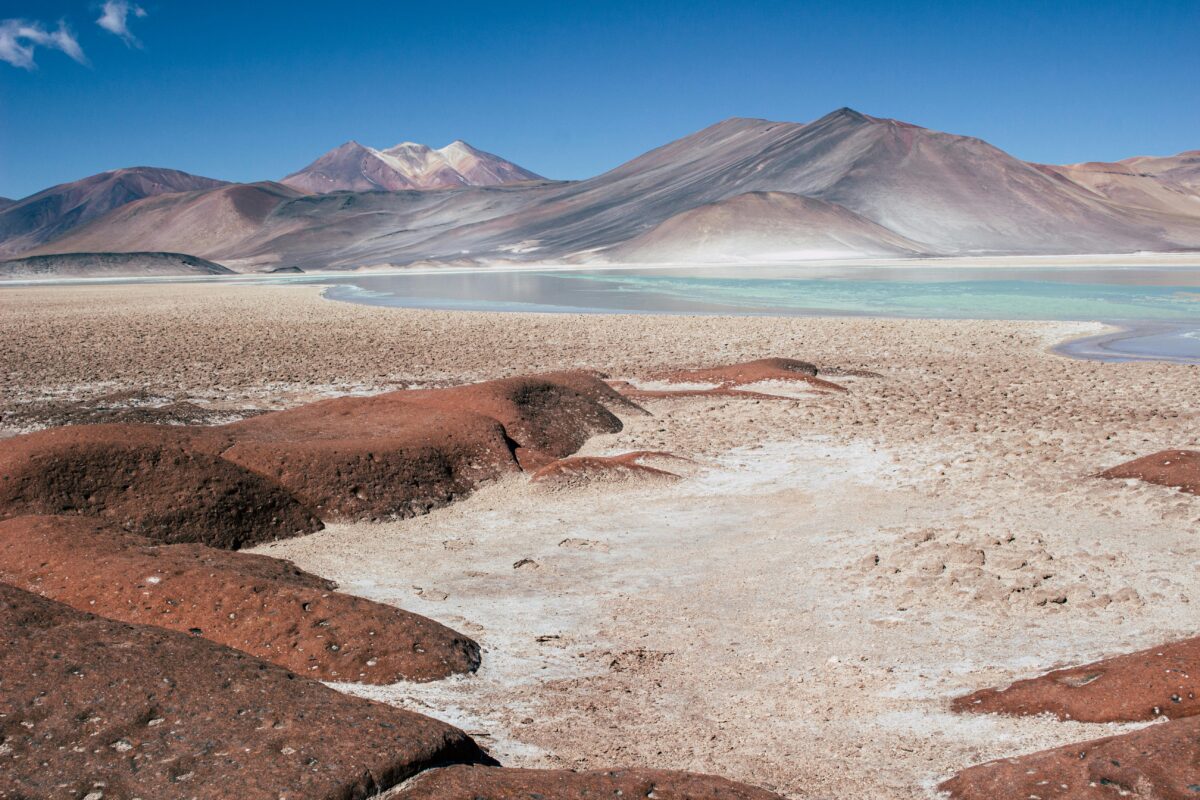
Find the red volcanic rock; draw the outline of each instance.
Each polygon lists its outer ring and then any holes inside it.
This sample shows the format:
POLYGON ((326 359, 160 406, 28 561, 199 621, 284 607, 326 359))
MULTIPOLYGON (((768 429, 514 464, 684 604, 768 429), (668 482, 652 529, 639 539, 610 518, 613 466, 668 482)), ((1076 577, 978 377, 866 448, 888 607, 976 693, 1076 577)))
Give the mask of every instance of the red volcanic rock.
POLYGON ((1128 734, 1075 744, 1020 757, 995 761, 968 768, 937 787, 955 800, 1110 800, 1119 797, 1134 797, 1158 800, 1189 800, 1197 796, 1197 766, 1200 762, 1200 717, 1191 717, 1145 728, 1128 734))
POLYGON ((1100 477, 1116 479, 1137 479, 1151 483, 1176 488, 1192 494, 1200 494, 1200 451, 1190 450, 1167 450, 1133 460, 1101 472, 1100 477))
POLYGON ((234 423, 224 429, 236 442, 221 455, 235 463, 276 480, 325 519, 367 519, 414 516, 468 494, 479 483, 519 470, 501 424, 479 415, 416 405, 400 392, 367 398, 338 398, 234 423))
POLYGON ((387 795, 388 800, 591 800, 601 798, 654 798, 658 800, 781 800, 776 794, 714 776, 662 770, 615 770, 580 772, 560 770, 513 769, 481 766, 452 766, 424 772, 387 795))
POLYGON ((767 381, 789 381, 804 382, 818 389, 846 392, 843 386, 817 377, 818 368, 810 363, 792 359, 776 358, 766 358, 720 367, 675 371, 658 376, 663 380, 680 382, 714 383, 726 388, 767 381))
POLYGON ((278 483, 205 451, 220 447, 200 439, 193 431, 204 430, 169 426, 133 425, 92 425, 51 429, 6 440, 0 451, 0 518, 26 514, 82 514, 99 516, 126 529, 165 542, 197 542, 230 549, 319 530, 322 523, 278 483))
POLYGON ((278 481, 325 518, 376 518, 420 514, 467 494, 480 483, 523 468, 535 468, 577 450, 592 434, 621 430, 621 423, 604 405, 629 404, 599 379, 584 373, 557 373, 548 375, 506 379, 438 390, 400 391, 368 397, 339 398, 237 422, 218 430, 235 443, 221 453, 225 458, 278 481))
POLYGON ((427 768, 448 763, 476 763, 488 760, 469 737, 451 726, 417 714, 349 696, 203 638, 94 616, 0 583, 0 797, 44 797, 167 798, 277 800, 281 797, 347 800, 367 797, 427 768))
POLYGON ((557 460, 535 471, 531 477, 531 481, 561 486, 584 484, 599 481, 619 481, 638 478, 666 480, 679 480, 680 476, 672 472, 641 463, 646 460, 686 460, 669 453, 654 451, 637 451, 613 456, 574 456, 557 460))
POLYGON ((209 548, 198 544, 161 545, 81 517, 20 517, 0 523, 0 580, 76 608, 126 622, 151 625, 199 635, 316 679, 386 684, 402 680, 429 681, 473 670, 479 666, 479 648, 473 641, 427 618, 386 605, 332 591, 331 584, 282 560, 209 548))
POLYGON ((1072 668, 1053 671, 1033 679, 1019 681, 1004 689, 986 689, 955 699, 952 704, 954 711, 1018 715, 1053 714, 1059 718, 1088 722, 1149 721, 1161 716, 1177 718, 1200 714, 1200 638, 1193 638, 1072 668))
POLYGON ((622 428, 620 420, 610 411, 610 407, 640 410, 594 374, 580 371, 569 371, 503 379, 436 390, 410 392, 415 401, 438 408, 454 408, 490 417, 503 425, 507 436, 515 443, 514 454, 523 469, 534 469, 575 452, 594 434, 619 432, 622 428))
POLYGON ((711 388, 663 389, 647 389, 639 388, 627 381, 610 381, 609 385, 626 398, 633 400, 669 399, 700 397, 721 397, 750 398, 758 400, 777 400, 784 401, 792 399, 786 395, 766 393, 721 386, 711 388))

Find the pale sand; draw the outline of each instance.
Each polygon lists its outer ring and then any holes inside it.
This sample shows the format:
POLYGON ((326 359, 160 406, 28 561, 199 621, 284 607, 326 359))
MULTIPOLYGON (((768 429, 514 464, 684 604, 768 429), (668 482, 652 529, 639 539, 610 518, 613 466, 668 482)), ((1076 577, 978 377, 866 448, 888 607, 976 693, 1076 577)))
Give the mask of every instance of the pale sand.
POLYGON ((548 369, 591 366, 630 379, 667 367, 703 366, 774 354, 878 372, 883 378, 847 378, 848 396, 796 392, 794 398, 655 400, 619 434, 594 439, 585 451, 667 450, 699 460, 682 482, 550 491, 513 478, 426 517, 388 524, 335 525, 317 535, 261 548, 340 581, 345 589, 424 613, 477 637, 486 650, 479 674, 433 685, 346 689, 425 711, 468 728, 510 765, 649 765, 715 772, 805 798, 927 798, 936 782, 970 763, 1102 735, 1129 727, 950 715, 946 702, 959 692, 1196 632, 1200 617, 1195 571, 1200 562, 1200 499, 1156 487, 1090 479, 1100 468, 1167 447, 1200 447, 1200 366, 1078 362, 1047 353, 1053 342, 1100 330, 1099 325, 903 320, 469 314, 372 308, 321 301, 312 289, 205 286, 109 286, 0 291, 0 401, 143 387, 219 405, 275 407, 334 392, 478 379, 548 369))

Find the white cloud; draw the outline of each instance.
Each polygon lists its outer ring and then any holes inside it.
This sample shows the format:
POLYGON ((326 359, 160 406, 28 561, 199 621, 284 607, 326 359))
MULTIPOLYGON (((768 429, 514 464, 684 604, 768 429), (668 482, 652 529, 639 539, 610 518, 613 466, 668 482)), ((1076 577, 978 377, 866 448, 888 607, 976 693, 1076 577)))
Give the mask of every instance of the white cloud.
POLYGON ((139 42, 129 29, 128 24, 130 15, 139 18, 147 17, 147 12, 139 6, 126 0, 106 0, 103 5, 101 16, 96 21, 99 26, 124 40, 127 45, 134 46, 140 46, 139 42))
POLYGON ((64 22, 60 21, 56 30, 48 30, 39 22, 31 22, 19 19, 7 19, 0 22, 0 59, 16 67, 33 70, 36 66, 34 58, 36 47, 40 46, 59 50, 81 64, 86 64, 87 60, 76 38, 64 22))

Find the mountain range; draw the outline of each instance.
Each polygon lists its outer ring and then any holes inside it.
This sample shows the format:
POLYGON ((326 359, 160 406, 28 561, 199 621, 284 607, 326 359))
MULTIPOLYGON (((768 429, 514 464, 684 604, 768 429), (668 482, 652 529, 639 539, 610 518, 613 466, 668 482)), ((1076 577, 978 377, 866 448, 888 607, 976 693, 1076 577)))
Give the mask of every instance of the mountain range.
POLYGON ((282 183, 306 193, 324 193, 336 191, 389 191, 495 185, 525 181, 544 180, 539 176, 491 153, 480 151, 459 139, 442 148, 434 149, 422 144, 406 142, 384 150, 378 150, 350 141, 325 154, 303 169, 282 179, 282 183))
POLYGON ((242 271, 294 265, 308 270, 407 265, 418 262, 481 264, 501 262, 704 262, 994 254, 1049 254, 1200 250, 1200 151, 1106 163, 1047 165, 1024 162, 977 138, 944 133, 843 108, 807 124, 731 118, 644 154, 604 174, 583 181, 552 181, 459 141, 439 149, 408 143, 380 151, 350 141, 277 182, 233 184, 166 170, 122 169, 52 188, 0 209, 0 257, 52 253, 161 251, 196 255, 242 271))

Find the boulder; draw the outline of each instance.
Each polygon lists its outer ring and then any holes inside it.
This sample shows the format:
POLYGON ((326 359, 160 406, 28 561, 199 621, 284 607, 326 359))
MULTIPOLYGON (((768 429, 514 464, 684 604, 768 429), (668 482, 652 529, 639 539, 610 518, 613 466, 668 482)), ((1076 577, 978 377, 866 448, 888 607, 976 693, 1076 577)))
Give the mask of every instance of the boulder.
POLYGON ((603 798, 652 798, 656 800, 781 800, 777 794, 713 776, 683 772, 656 770, 614 770, 579 772, 564 770, 513 769, 481 766, 451 766, 424 772, 385 796, 389 800, 599 800, 603 798))
POLYGON ((479 647, 474 641, 430 619, 394 607, 333 591, 330 583, 298 569, 289 562, 264 556, 219 550, 196 544, 163 545, 83 517, 21 517, 0 522, 0 580, 79 609, 130 623, 153 625, 204 637, 315 679, 382 684, 404 680, 428 681, 475 670, 480 663, 479 647))
POLYGON ((319 530, 322 526, 315 514, 275 481, 223 459, 217 453, 224 445, 204 433, 210 429, 169 426, 111 424, 54 428, 6 440, 0 451, 0 518, 31 514, 79 514, 96 516, 130 531, 164 542, 196 542, 232 549, 319 530))
POLYGON ((98 617, 0 583, 0 797, 134 798, 187 797, 203 800, 235 797, 247 800, 289 798, 358 799, 388 788, 425 769, 449 763, 484 763, 490 761, 466 734, 435 719, 348 695, 200 637, 98 617))
POLYGON ((1190 800, 1198 795, 1197 765, 1200 761, 1200 717, 1192 717, 1148 727, 1131 733, 1066 746, 1018 757, 994 761, 968 768, 937 787, 955 800, 1111 800, 1118 797, 1153 798, 1157 800, 1190 800))
POLYGON ((1166 450, 1136 459, 1111 468, 1100 473, 1100 477, 1114 479, 1136 479, 1164 486, 1176 488, 1192 494, 1200 494, 1200 451, 1192 450, 1166 450))

